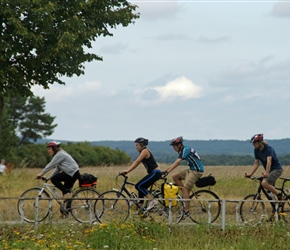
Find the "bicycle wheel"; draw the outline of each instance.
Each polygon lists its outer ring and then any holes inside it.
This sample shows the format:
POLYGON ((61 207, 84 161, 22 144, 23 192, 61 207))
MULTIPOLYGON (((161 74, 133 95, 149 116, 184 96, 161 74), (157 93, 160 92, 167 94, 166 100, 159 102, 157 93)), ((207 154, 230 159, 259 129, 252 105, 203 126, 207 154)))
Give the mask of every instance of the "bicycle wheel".
POLYGON ((40 196, 39 194, 42 188, 32 188, 27 190, 21 195, 17 205, 18 209, 18 212, 21 216, 23 213, 24 219, 25 221, 31 223, 35 223, 36 219, 36 211, 39 211, 38 212, 37 221, 40 222, 46 219, 49 214, 49 200, 47 199, 41 199, 44 198, 50 198, 50 195, 45 191, 44 190, 40 196), (38 209, 36 210, 36 197, 39 197, 38 205, 38 209))
MULTIPOLYGON (((147 212, 150 217, 156 222, 167 223, 171 223, 169 222, 176 223, 179 219, 181 214, 184 209, 184 204, 182 200, 182 197, 178 195, 176 205, 172 206, 171 209, 171 218, 169 217, 170 215, 169 206, 166 206, 165 200, 159 200, 157 205, 155 205, 152 209, 147 212)), ((159 189, 158 191, 154 191, 154 199, 163 199, 163 197, 162 193, 159 189)))
POLYGON ((284 203, 281 202, 279 214, 280 218, 282 218, 286 223, 290 224, 290 201, 289 199, 290 197, 287 197, 284 203))
POLYGON ((265 216, 265 206, 263 202, 256 202, 258 201, 262 201, 262 199, 258 198, 256 194, 250 194, 242 200, 246 200, 241 203, 240 208, 240 214, 241 218, 244 223, 252 226, 255 225, 260 224, 261 222, 265 216))
POLYGON ((113 190, 102 193, 99 198, 100 199, 97 199, 94 205, 94 209, 95 215, 99 218, 102 223, 114 222, 119 223, 119 222, 123 222, 128 218, 129 214, 129 210, 130 208, 128 199, 121 193, 118 191, 113 190), (103 206, 103 213, 99 214, 102 209, 102 208, 103 206))
POLYGON ((100 194, 95 188, 91 187, 84 187, 79 189, 77 189, 74 193, 73 191, 72 198, 74 199, 68 200, 66 201, 67 205, 66 207, 71 213, 75 220, 76 220, 81 223, 87 223, 94 222, 99 219, 96 217, 93 209, 93 205, 95 201, 99 196, 100 194))
POLYGON ((199 190, 190 195, 189 210, 189 215, 182 217, 184 218, 181 218, 186 220, 188 218, 192 221, 198 224, 205 224, 212 223, 217 220, 220 214, 221 208, 221 204, 219 200, 219 197, 213 192, 209 190, 199 190))

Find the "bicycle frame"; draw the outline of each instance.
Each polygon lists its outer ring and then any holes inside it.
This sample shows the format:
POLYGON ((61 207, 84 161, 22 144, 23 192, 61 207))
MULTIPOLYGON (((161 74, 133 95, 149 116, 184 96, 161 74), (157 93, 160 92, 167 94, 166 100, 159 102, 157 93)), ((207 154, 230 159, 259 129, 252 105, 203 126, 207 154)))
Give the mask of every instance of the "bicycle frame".
MULTIPOLYGON (((126 185, 135 186, 135 183, 130 182, 126 179, 128 179, 128 176, 124 175, 119 175, 116 177, 116 181, 117 180, 119 176, 123 176, 124 178, 123 184, 122 185, 120 189, 121 190, 113 189, 113 190, 117 191, 121 194, 123 194, 123 191, 127 196, 128 198, 132 200, 135 205, 139 208, 141 208, 137 200, 138 199, 132 199, 130 191, 127 189, 126 185)), ((153 183, 150 187, 149 192, 151 194, 153 194, 153 191, 152 190, 154 185, 153 183)), ((164 182, 166 182, 166 178, 163 178, 164 182)))

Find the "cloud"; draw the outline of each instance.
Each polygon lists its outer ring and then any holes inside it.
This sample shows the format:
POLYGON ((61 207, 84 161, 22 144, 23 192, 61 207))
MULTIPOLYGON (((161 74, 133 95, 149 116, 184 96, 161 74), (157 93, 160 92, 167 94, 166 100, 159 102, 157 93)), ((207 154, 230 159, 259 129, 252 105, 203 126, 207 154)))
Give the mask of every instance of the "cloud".
POLYGON ((195 84, 190 80, 184 77, 180 77, 176 79, 167 83, 167 84, 163 86, 158 86, 151 89, 155 90, 157 92, 160 100, 170 100, 174 98, 189 99, 193 98, 197 98, 201 96, 201 91, 202 91, 201 87, 195 84))
POLYGON ((290 2, 288 1, 281 1, 277 3, 273 6, 272 12, 271 10, 270 15, 277 17, 286 17, 290 18, 290 2))
POLYGON ((100 52, 106 54, 118 54, 120 53, 127 48, 127 45, 123 44, 125 43, 120 42, 115 44, 102 46, 100 49, 100 52))
POLYGON ((57 103, 62 102, 66 102, 64 101, 75 99, 73 100, 87 99, 92 98, 98 96, 106 95, 107 96, 114 95, 115 93, 114 91, 107 89, 105 89, 99 81, 88 81, 90 82, 76 83, 78 84, 69 83, 66 85, 61 85, 55 84, 51 86, 49 90, 43 89, 42 87, 38 86, 34 86, 32 89, 34 95, 39 96, 45 96, 45 97, 48 101, 57 103))

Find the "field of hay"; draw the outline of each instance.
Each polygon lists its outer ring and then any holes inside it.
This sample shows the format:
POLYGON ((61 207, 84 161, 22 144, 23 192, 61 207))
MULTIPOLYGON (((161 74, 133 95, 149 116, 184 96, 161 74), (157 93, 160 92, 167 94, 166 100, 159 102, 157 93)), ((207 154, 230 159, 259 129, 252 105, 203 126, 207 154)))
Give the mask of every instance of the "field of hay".
MULTIPOLYGON (((290 241, 290 226, 282 222, 264 224, 258 227, 248 227, 236 222, 236 203, 228 203, 226 207, 227 226, 225 233, 221 229, 221 216, 214 225, 210 226, 193 224, 188 226, 176 225, 169 227, 165 224, 150 223, 143 221, 131 221, 121 224, 96 224, 91 227, 87 225, 78 223, 73 220, 62 223, 58 218, 59 211, 57 210, 52 214, 55 218, 52 224, 41 223, 36 231, 33 224, 26 223, 21 226, 13 223, 13 219, 19 222, 19 215, 17 211, 17 198, 27 189, 41 184, 40 180, 35 180, 35 176, 39 173, 40 169, 23 168, 14 170, 8 175, 0 177, 0 207, 1 211, 0 216, 0 249, 86 249, 91 250, 108 248, 109 249, 173 249, 177 250, 182 249, 235 249, 239 250, 254 249, 289 249, 290 241), (7 215, 11 218, 11 222, 6 222, 7 215)), ((244 173, 251 170, 251 166, 223 166, 213 167, 207 166, 205 175, 212 174, 217 180, 216 186, 210 187, 221 199, 229 200, 242 200, 247 194, 256 192, 258 183, 244 177, 244 173)), ((91 173, 98 177, 97 189, 102 192, 118 187, 115 178, 120 171, 125 170, 126 166, 112 166, 110 167, 89 167, 81 168, 81 173, 91 173)), ((129 181, 136 182, 146 174, 144 167, 141 166, 129 174, 129 181)), ((290 177, 289 165, 284 170, 283 177, 290 177)), ((257 172, 257 176, 263 172, 262 166, 257 172)), ((167 169, 167 165, 161 165, 161 169, 167 169)), ((171 182, 171 173, 167 179, 171 182)), ((186 167, 177 167, 181 169, 186 167)))

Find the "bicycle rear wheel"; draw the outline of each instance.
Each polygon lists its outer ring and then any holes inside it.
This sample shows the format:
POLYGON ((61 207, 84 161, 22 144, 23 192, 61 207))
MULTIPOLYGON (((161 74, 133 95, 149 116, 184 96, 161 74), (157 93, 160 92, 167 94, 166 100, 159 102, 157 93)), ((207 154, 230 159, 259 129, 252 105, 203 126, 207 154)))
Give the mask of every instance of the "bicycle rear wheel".
POLYGON ((253 226, 261 223, 265 216, 265 206, 261 198, 258 198, 256 194, 251 194, 242 199, 246 201, 241 202, 240 209, 240 215, 242 220, 245 224, 253 226))
POLYGON ((186 220, 187 217, 192 221, 198 224, 205 224, 212 223, 217 220, 220 214, 221 208, 221 204, 219 200, 219 197, 213 192, 209 190, 199 190, 190 195, 189 211, 189 215, 182 217, 184 218, 181 218, 186 220))
POLYGON ((87 223, 94 222, 99 219, 96 217, 93 209, 93 205, 96 199, 99 197, 100 193, 93 187, 83 187, 81 188, 76 190, 72 195, 73 199, 69 200, 66 201, 67 205, 66 206, 67 210, 70 211, 75 220, 76 220, 81 223, 87 223))
MULTIPOLYGON (((171 215, 172 217, 170 218, 170 212, 169 207, 165 202, 165 200, 158 200, 158 204, 153 207, 152 209, 145 213, 149 215, 155 222, 170 223, 170 219, 172 223, 177 223, 183 210, 184 210, 184 204, 182 200, 182 197, 178 195, 176 204, 175 205, 173 201, 174 206, 171 207, 171 215)), ((159 191, 155 191, 154 195, 154 199, 162 199, 163 197, 162 192, 158 190, 159 191)))
POLYGON ((112 190, 102 193, 99 198, 100 199, 97 199, 94 205, 94 210, 96 217, 100 217, 99 218, 102 223, 117 222, 115 223, 123 222, 127 219, 129 215, 130 207, 128 199, 121 193, 118 191, 112 190), (101 209, 102 210, 104 211, 100 214, 101 209))
POLYGON ((40 222, 46 219, 49 214, 49 199, 46 199, 50 198, 49 194, 45 191, 44 190, 40 196, 39 194, 42 188, 32 188, 27 190, 21 195, 17 205, 18 211, 19 214, 24 216, 24 220, 27 222, 31 223, 35 223, 36 221, 36 210, 37 212, 38 210, 37 221, 40 222), (37 211, 36 209, 36 197, 39 197, 38 203, 37 211), (45 199, 41 199, 43 198, 47 198, 45 199))

